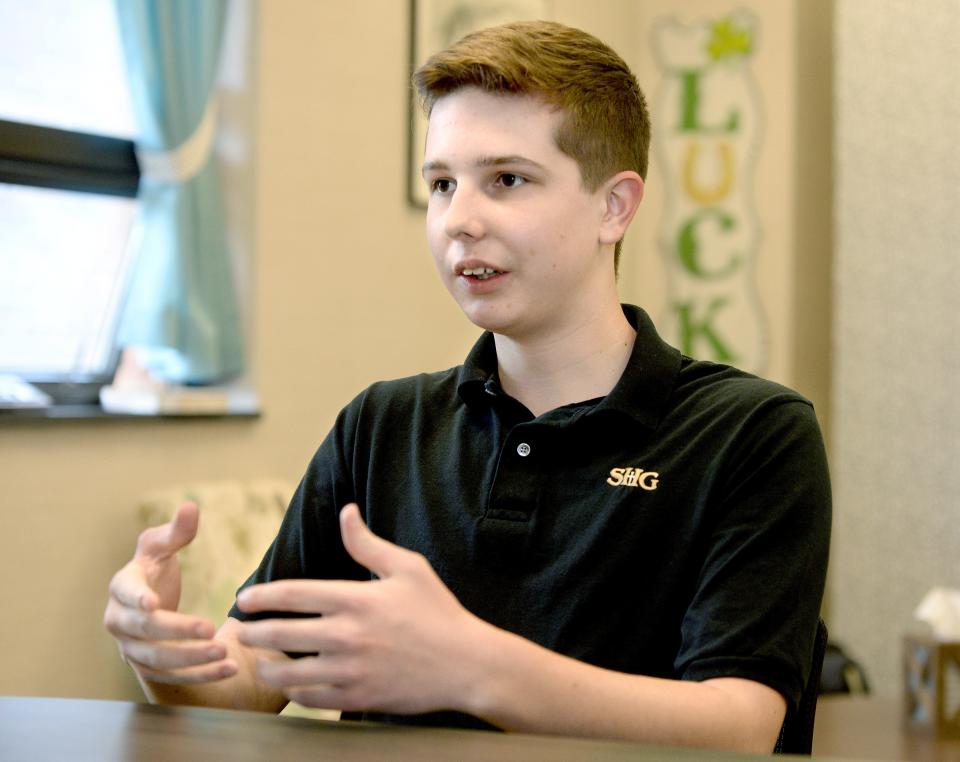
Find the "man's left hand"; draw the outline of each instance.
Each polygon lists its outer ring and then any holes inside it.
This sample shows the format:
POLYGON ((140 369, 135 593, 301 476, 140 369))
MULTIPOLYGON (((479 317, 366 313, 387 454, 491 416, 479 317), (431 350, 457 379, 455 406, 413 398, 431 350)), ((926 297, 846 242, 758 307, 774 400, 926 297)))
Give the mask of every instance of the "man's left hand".
POLYGON ((469 645, 485 625, 461 605, 421 554, 399 547, 373 534, 362 520, 357 504, 348 504, 340 514, 342 541, 351 557, 380 578, 372 581, 283 580, 249 587, 238 595, 238 607, 245 612, 283 611, 317 615, 311 618, 271 619, 243 623, 238 639, 246 645, 288 652, 307 652, 315 655, 293 660, 258 660, 257 669, 260 679, 302 705, 345 710, 415 713, 462 707, 471 682, 465 675, 469 645))

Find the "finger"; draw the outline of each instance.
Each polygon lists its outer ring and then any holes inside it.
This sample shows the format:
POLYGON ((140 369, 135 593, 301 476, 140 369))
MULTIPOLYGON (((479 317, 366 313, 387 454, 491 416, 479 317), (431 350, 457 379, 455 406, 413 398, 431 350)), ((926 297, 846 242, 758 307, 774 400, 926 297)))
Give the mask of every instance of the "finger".
POLYGON ((328 654, 343 652, 350 644, 351 640, 346 634, 342 625, 335 621, 336 617, 325 617, 306 619, 270 619, 243 623, 238 632, 238 640, 248 646, 288 652, 321 652, 328 654))
POLYGON ((295 687, 329 685, 345 686, 357 682, 357 670, 346 660, 325 656, 306 657, 298 659, 281 661, 262 659, 257 659, 257 674, 261 680, 272 687, 282 690, 295 687))
POLYGON ((199 519, 199 508, 195 503, 186 502, 179 507, 169 522, 146 530, 139 536, 136 556, 146 555, 161 559, 171 556, 191 542, 195 537, 198 529, 199 519))
POLYGON ((216 629, 212 621, 197 616, 164 610, 149 611, 118 605, 109 605, 105 618, 105 624, 110 632, 117 637, 126 637, 144 640, 171 640, 212 639, 216 629))
POLYGON ((227 650, 224 644, 216 641, 206 640, 184 641, 160 641, 122 640, 120 644, 120 651, 128 661, 133 661, 150 669, 167 671, 175 669, 219 662, 226 658, 227 650))
POLYGON ((154 669, 129 658, 130 665, 144 678, 154 682, 170 684, 196 684, 212 682, 231 677, 238 672, 237 664, 230 658, 219 662, 173 670, 154 669))
POLYGON ((383 579, 400 570, 410 556, 411 552, 377 536, 367 527, 360 514, 359 507, 353 502, 343 508, 340 513, 340 524, 343 543, 350 557, 383 579))
POLYGON ((159 600, 147 583, 141 566, 135 561, 129 563, 114 575, 109 586, 109 593, 112 599, 127 607, 150 611, 156 608, 159 600))
POLYGON ((237 598, 238 608, 246 613, 269 612, 291 612, 313 614, 331 614, 340 611, 350 609, 363 597, 368 582, 290 579, 249 586, 239 593, 237 598))

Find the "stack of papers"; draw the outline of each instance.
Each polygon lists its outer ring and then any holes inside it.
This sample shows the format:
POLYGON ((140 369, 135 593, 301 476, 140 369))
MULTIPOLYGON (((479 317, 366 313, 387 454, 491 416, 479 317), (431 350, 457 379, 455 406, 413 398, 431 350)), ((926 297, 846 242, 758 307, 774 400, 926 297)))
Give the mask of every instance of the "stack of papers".
POLYGON ((4 374, 0 378, 0 409, 18 409, 41 408, 49 407, 52 403, 51 397, 34 386, 16 376, 4 374))
POLYGON ((100 389, 100 403, 104 411, 109 413, 133 415, 203 415, 256 414, 259 409, 259 401, 255 391, 246 387, 192 387, 172 385, 163 385, 156 388, 122 388, 110 385, 100 389))

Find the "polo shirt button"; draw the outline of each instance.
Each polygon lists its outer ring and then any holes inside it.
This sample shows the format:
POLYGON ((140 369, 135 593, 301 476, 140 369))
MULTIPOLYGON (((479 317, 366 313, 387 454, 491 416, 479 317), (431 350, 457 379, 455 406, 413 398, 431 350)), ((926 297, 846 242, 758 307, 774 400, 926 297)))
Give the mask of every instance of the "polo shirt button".
POLYGON ((529 455, 531 451, 531 447, 526 443, 520 443, 517 448, 517 452, 521 457, 525 457, 529 455))

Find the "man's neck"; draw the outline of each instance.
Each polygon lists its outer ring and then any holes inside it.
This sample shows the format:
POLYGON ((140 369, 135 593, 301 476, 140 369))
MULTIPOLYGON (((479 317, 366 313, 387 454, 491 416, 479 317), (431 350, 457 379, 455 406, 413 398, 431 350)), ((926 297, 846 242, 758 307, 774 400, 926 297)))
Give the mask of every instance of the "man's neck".
POLYGON ((536 416, 561 406, 605 396, 613 389, 625 369, 632 351, 636 333, 624 315, 618 303, 611 309, 602 310, 586 319, 566 325, 547 335, 521 339, 495 334, 500 381, 504 391, 522 403, 536 416))

